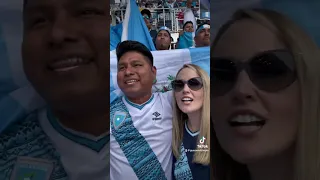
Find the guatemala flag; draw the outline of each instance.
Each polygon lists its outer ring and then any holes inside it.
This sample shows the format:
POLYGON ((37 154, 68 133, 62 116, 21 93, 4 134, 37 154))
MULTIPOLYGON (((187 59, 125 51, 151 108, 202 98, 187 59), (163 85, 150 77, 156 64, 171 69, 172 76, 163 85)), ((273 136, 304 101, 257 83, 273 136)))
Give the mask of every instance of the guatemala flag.
MULTIPOLYGON (((210 75, 210 47, 204 47, 202 48, 195 48, 174 50, 156 51, 152 51, 154 59, 154 65, 157 69, 157 81, 153 88, 153 92, 163 92, 173 89, 170 85, 171 81, 173 80, 176 75, 177 71, 185 64, 190 63, 198 65, 202 68, 210 75)), ((117 58, 115 52, 110 52, 110 69, 111 73, 110 78, 110 89, 113 91, 110 91, 110 103, 112 102, 120 96, 123 95, 117 84, 117 58)))
MULTIPOLYGON (((196 64, 203 68, 206 72, 210 73, 210 47, 200 48, 184 49, 178 50, 156 51, 149 32, 134 0, 130 0, 127 5, 126 13, 125 18, 122 25, 122 34, 121 41, 128 40, 135 40, 140 42, 147 46, 151 50, 154 57, 154 65, 157 69, 157 83, 154 85, 153 90, 155 92, 159 91, 163 92, 166 91, 171 90, 170 84, 177 72, 183 65, 183 64, 190 63, 196 64)), ((112 102, 120 96, 123 95, 117 84, 117 60, 115 50, 116 46, 113 46, 110 52, 110 103, 112 102)), ((195 21, 192 11, 190 9, 191 14, 188 15, 188 19, 195 21)), ((113 40, 111 35, 110 40, 114 42, 117 40, 113 40)))
POLYGON ((127 4, 126 13, 125 12, 125 17, 122 23, 117 25, 117 26, 110 27, 110 51, 115 50, 118 43, 125 40, 133 40, 138 41, 142 43, 152 51, 155 50, 155 47, 149 31, 147 27, 136 3, 135 0, 129 0, 127 4))

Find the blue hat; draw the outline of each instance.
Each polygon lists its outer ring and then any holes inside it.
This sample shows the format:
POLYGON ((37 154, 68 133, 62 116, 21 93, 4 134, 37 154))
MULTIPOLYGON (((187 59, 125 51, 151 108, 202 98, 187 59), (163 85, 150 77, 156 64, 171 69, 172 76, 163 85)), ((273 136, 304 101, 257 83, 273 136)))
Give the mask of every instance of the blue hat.
POLYGON ((157 33, 157 34, 162 30, 166 30, 169 34, 171 37, 170 29, 165 26, 161 26, 163 27, 160 27, 157 33))
POLYGON ((210 29, 210 25, 208 24, 204 24, 200 26, 199 26, 196 31, 195 34, 196 36, 202 29, 206 29, 206 28, 210 29))

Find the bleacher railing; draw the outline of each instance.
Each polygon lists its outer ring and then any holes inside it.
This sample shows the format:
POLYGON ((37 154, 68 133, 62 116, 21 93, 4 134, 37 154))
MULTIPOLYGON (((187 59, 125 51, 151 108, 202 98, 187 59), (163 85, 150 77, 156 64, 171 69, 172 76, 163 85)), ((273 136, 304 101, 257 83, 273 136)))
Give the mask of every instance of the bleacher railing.
MULTIPOLYGON (((179 18, 179 13, 184 13, 182 12, 186 9, 184 8, 148 8, 148 9, 151 13, 151 17, 152 21, 153 29, 157 29, 162 26, 166 26, 167 27, 173 32, 178 32, 182 29, 183 23, 183 19, 179 18)), ((125 9, 121 9, 114 6, 110 8, 113 10, 122 22, 125 16, 125 9)), ((195 14, 196 20, 200 17, 196 14, 195 14)))

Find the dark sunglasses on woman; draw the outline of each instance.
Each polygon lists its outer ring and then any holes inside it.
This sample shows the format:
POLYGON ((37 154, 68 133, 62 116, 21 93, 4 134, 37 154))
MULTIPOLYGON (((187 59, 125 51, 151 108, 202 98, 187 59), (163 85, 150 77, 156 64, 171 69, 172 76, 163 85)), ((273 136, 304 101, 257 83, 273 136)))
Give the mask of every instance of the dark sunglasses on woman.
POLYGON ((237 81, 240 72, 245 71, 254 85, 261 90, 268 92, 276 92, 286 88, 292 84, 296 79, 296 73, 295 64, 293 56, 291 52, 287 50, 279 49, 281 50, 275 50, 265 51, 257 54, 246 62, 238 62, 233 59, 225 57, 211 57, 212 77, 211 79, 212 83, 212 96, 221 96, 226 94, 233 88, 237 81))
POLYGON ((175 92, 180 92, 184 87, 186 83, 190 89, 194 91, 196 91, 202 88, 203 86, 202 80, 201 77, 194 77, 196 78, 192 78, 186 81, 180 80, 175 80, 171 82, 172 87, 175 92))

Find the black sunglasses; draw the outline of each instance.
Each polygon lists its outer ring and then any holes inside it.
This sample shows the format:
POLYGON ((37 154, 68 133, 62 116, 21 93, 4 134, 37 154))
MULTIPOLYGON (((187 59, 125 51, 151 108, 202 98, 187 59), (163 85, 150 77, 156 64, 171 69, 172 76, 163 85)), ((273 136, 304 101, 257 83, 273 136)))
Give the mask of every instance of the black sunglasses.
POLYGON ((224 95, 232 89, 236 82, 238 78, 239 73, 243 70, 245 70, 253 84, 261 90, 268 92, 276 92, 280 90, 284 89, 293 83, 296 79, 296 75, 295 64, 292 53, 287 50, 281 50, 276 50, 266 51, 258 54, 253 57, 247 62, 244 63, 240 62, 236 62, 228 58, 224 58, 214 57, 211 60, 213 70, 212 74, 213 76, 212 80, 213 88, 212 90, 213 96, 220 96, 224 95))
POLYGON ((187 84, 190 89, 194 91, 196 91, 202 88, 203 86, 202 80, 201 77, 194 77, 196 78, 192 78, 186 81, 180 80, 173 80, 171 83, 172 87, 175 92, 179 92, 183 89, 185 84, 187 84))

